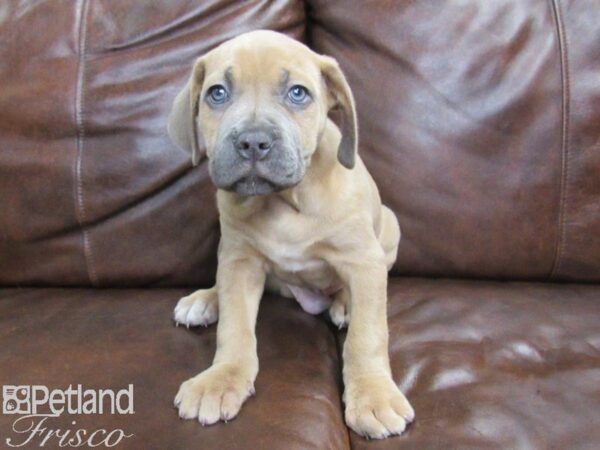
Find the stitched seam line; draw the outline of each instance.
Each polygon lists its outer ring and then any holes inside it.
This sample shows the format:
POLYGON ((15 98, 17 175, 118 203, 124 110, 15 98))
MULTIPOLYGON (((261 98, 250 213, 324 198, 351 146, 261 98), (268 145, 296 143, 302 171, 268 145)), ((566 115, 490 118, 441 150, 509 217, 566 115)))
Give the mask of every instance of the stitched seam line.
POLYGON ((561 164, 559 214, 557 224, 557 234, 554 259, 552 269, 548 278, 554 278, 560 270, 565 245, 566 229, 565 225, 566 219, 566 213, 568 173, 569 139, 568 140, 570 125, 569 117, 570 115, 570 89, 568 65, 568 52, 566 36, 559 5, 556 0, 551 2, 555 20, 558 46, 560 57, 562 92, 562 136, 561 153, 562 157, 561 164))
POLYGON ((85 135, 83 108, 83 94, 85 70, 87 25, 87 18, 88 4, 87 0, 81 0, 79 7, 80 13, 78 32, 78 54, 77 81, 75 103, 76 126, 77 132, 76 187, 76 204, 77 218, 82 231, 83 248, 87 274, 90 282, 94 286, 98 284, 97 274, 94 267, 89 232, 86 226, 86 214, 82 175, 82 165, 85 135))

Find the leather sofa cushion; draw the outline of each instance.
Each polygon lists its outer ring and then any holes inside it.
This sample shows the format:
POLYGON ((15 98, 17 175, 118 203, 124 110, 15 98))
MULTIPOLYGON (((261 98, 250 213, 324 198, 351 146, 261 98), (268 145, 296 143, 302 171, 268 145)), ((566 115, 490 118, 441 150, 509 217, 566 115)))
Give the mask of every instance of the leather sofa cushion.
MULTIPOLYGON (((394 378, 417 410, 417 418, 405 435, 381 442, 367 441, 347 431, 342 418, 340 362, 339 355, 345 333, 332 332, 323 318, 306 315, 293 301, 276 297, 263 299, 256 329, 261 370, 256 381, 257 395, 246 403, 239 417, 227 424, 204 428, 194 422, 180 421, 171 405, 179 383, 211 364, 215 346, 215 327, 188 330, 174 327, 169 318, 176 301, 186 290, 134 290, 0 289, 0 384, 39 384, 56 387, 79 383, 93 388, 135 386, 136 412, 133 416, 77 416, 77 423, 84 427, 120 427, 136 434, 129 448, 163 449, 168 448, 318 448, 347 449, 349 440, 353 449, 528 449, 532 448, 595 449, 600 441, 600 400, 597 395, 600 372, 600 344, 598 336, 600 286, 414 279, 391 279, 389 289, 390 351, 394 378)), ((9 415, 0 415, 0 432, 5 436, 12 422, 9 415)), ((69 425, 67 416, 59 423, 69 425)))
POLYGON ((359 117, 360 151, 380 189, 384 201, 398 214, 404 237, 394 272, 409 275, 598 281, 600 277, 600 225, 600 142, 599 137, 600 115, 600 9, 587 2, 532 0, 471 0, 467 2, 436 0, 400 2, 353 2, 351 8, 342 0, 310 0, 308 40, 317 51, 337 57, 355 93, 359 117))
MULTIPOLYGON (((110 388, 118 390, 134 384, 135 415, 63 415, 58 419, 52 419, 50 428, 86 429, 90 433, 99 428, 110 430, 120 428, 136 435, 120 443, 116 448, 153 450, 198 448, 209 449, 263 448, 267 449, 348 448, 348 435, 342 418, 341 403, 340 370, 335 338, 324 320, 305 314, 293 300, 272 297, 263 299, 257 325, 260 372, 255 383, 256 395, 247 401, 238 417, 226 424, 203 427, 196 421, 180 420, 172 402, 181 383, 211 365, 216 343, 216 326, 195 329, 177 328, 170 318, 177 299, 190 292, 182 290, 87 290, 43 289, 0 289, 0 385, 44 385, 51 389, 65 389, 71 384, 95 389, 110 388)), ((15 415, 0 415, 0 435, 22 441, 23 436, 10 432, 15 415)), ((46 447, 59 448, 49 443, 46 447)))
POLYGON ((595 449, 600 443, 600 398, 598 394, 600 375, 600 338, 598 325, 600 321, 600 286, 565 284, 407 279, 394 279, 390 284, 389 326, 392 369, 396 381, 406 392, 416 411, 417 419, 405 436, 371 444, 351 432, 351 448, 356 449, 467 450, 496 449, 595 449))

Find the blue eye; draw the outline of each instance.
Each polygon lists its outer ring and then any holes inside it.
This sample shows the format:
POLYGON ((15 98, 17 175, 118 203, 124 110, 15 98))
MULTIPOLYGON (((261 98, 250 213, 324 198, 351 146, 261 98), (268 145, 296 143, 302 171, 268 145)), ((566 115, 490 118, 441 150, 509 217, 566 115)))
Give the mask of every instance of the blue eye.
POLYGON ((298 85, 293 85, 289 90, 287 94, 288 99, 294 104, 301 105, 306 103, 310 99, 310 95, 308 91, 304 86, 298 85))
POLYGON ((226 88, 222 85, 214 85, 209 88, 207 92, 207 98, 210 103, 217 105, 225 103, 229 98, 229 94, 226 88))

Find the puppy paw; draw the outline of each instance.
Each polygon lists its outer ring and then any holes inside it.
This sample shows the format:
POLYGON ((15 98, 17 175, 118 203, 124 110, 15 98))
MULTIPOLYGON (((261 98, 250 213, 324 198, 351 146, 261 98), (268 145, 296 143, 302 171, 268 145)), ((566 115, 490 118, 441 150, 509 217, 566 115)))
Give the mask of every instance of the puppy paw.
POLYGON ((176 396, 174 403, 179 412, 180 419, 197 419, 203 425, 211 425, 221 420, 226 422, 234 418, 238 413, 243 403, 249 396, 254 394, 253 382, 250 377, 244 375, 244 371, 238 367, 230 365, 215 365, 196 376, 182 383, 176 396))
POLYGON ((174 313, 174 319, 177 324, 181 324, 188 327, 201 325, 206 326, 216 322, 218 318, 218 295, 215 288, 196 291, 189 295, 180 299, 175 308, 174 313))
POLYGON ((333 302, 329 310, 329 314, 332 322, 340 329, 346 328, 348 326, 350 319, 350 297, 348 289, 344 288, 335 293, 333 297, 333 302))
POLYGON ((349 311, 344 297, 337 296, 329 309, 329 313, 332 323, 340 329, 347 328, 349 321, 349 311))
POLYGON ((415 414, 413 409, 408 401, 389 376, 366 377, 351 383, 347 386, 344 394, 346 406, 345 411, 345 417, 347 425, 358 434, 371 439, 383 439, 393 435, 399 435, 405 430, 407 425, 414 420, 415 414))

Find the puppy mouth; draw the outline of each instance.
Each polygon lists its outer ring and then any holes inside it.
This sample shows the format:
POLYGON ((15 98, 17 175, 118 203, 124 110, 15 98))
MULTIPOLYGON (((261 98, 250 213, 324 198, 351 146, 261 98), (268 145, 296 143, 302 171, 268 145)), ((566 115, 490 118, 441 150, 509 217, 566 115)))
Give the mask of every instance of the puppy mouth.
POLYGON ((233 182, 227 186, 221 187, 228 191, 235 192, 241 195, 250 196, 266 195, 284 190, 290 188, 299 184, 302 178, 298 178, 296 173, 291 172, 283 177, 273 177, 268 171, 264 171, 253 169, 243 174, 233 182))
POLYGON ((229 190, 245 196, 252 196, 267 195, 271 193, 280 191, 286 188, 286 187, 272 182, 256 174, 250 174, 252 175, 244 176, 230 186, 229 190))
POLYGON ((296 147, 275 146, 267 156, 261 159, 250 158, 244 158, 233 145, 227 145, 219 149, 215 154, 214 158, 210 158, 209 173, 214 184, 220 189, 246 196, 253 196, 266 195, 290 188, 300 183, 305 173, 305 166, 299 155, 299 151, 296 147))

